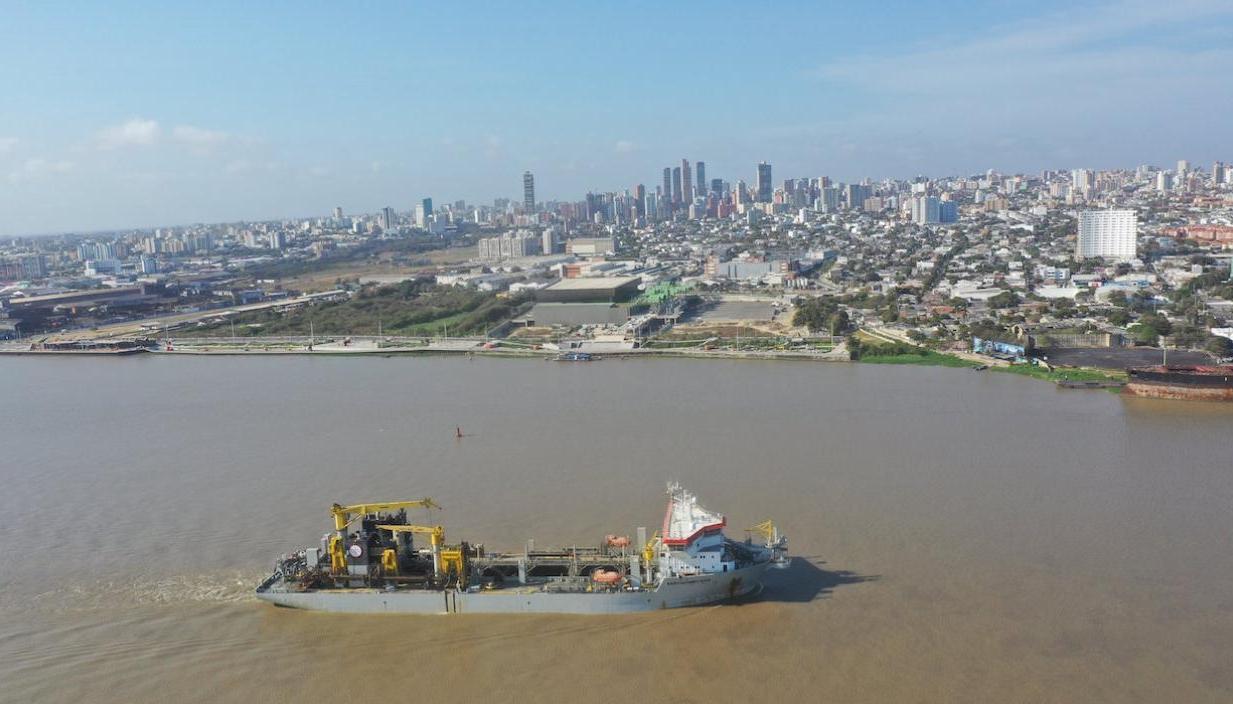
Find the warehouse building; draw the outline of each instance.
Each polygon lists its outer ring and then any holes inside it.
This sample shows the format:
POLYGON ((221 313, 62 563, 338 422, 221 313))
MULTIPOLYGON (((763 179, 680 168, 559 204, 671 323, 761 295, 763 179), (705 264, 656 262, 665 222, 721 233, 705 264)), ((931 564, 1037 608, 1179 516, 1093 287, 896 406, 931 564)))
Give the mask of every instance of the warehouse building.
POLYGON ((526 317, 529 324, 540 326, 622 325, 630 318, 630 302, 640 294, 641 277, 600 277, 563 279, 547 287, 535 292, 536 304, 526 317))
POLYGON ((628 301, 638 296, 642 278, 635 276, 624 277, 599 277, 563 279, 535 293, 537 302, 554 303, 615 303, 628 301))

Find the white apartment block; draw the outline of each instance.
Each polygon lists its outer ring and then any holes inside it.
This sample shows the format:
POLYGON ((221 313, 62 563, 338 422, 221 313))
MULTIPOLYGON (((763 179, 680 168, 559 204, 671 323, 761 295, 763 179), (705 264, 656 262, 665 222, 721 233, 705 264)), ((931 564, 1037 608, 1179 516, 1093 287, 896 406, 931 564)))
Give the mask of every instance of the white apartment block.
POLYGON ((1098 257, 1123 261, 1134 259, 1137 253, 1137 213, 1132 210, 1096 210, 1080 212, 1078 218, 1078 235, 1076 245, 1076 258, 1081 259, 1098 257))

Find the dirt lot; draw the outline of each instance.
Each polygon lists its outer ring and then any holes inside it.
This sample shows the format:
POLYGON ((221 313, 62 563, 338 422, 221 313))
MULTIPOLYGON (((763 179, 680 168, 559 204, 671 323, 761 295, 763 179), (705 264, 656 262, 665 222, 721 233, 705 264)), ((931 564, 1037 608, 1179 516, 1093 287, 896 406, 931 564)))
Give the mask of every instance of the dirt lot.
MULTIPOLYGON (((354 279, 375 276, 407 275, 420 270, 424 267, 404 267, 385 262, 348 262, 329 267, 321 270, 283 279, 281 284, 288 289, 312 292, 329 290, 334 288, 338 279, 354 279)), ((429 260, 434 265, 444 265, 461 263, 475 257, 477 249, 474 247, 435 250, 422 253, 421 258, 429 260)))
POLYGON ((767 302, 724 301, 705 308, 691 317, 690 322, 709 323, 720 321, 771 321, 773 310, 771 304, 767 302))

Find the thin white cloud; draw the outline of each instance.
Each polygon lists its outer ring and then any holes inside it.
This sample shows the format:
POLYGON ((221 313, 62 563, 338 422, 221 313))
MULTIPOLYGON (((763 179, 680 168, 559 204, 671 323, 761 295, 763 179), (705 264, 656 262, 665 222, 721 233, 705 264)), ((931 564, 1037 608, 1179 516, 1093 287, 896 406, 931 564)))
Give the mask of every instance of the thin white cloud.
POLYGON ((133 118, 123 123, 105 128, 98 133, 98 146, 102 149, 109 150, 132 146, 149 146, 155 144, 161 136, 162 131, 158 121, 139 118, 133 118))
POLYGON ((219 145, 228 141, 231 137, 228 133, 220 131, 207 129, 188 125, 182 125, 172 128, 172 138, 177 141, 189 145, 201 147, 210 147, 219 145))
POLYGON ((1086 159, 1119 154, 1123 144, 1163 129, 1170 139, 1156 141, 1155 149, 1184 149, 1199 143, 1183 135, 1202 134, 1217 142, 1230 132, 1218 116, 1233 108, 1232 45, 1215 40, 1204 30, 1233 16, 1233 3, 1195 0, 1161 3, 1148 0, 1125 0, 1097 5, 1079 6, 1032 20, 993 29, 975 38, 925 38, 928 42, 898 53, 847 57, 822 65, 817 74, 831 89, 860 96, 853 113, 827 128, 818 127, 823 136, 879 134, 879 143, 893 148, 900 155, 887 162, 905 169, 910 163, 907 147, 921 149, 921 166, 958 162, 973 164, 994 155, 1028 163, 1061 159, 1077 148, 1086 159), (1012 134, 1028 138, 1009 147, 1003 140, 1012 134))
POLYGON ((614 151, 619 154, 626 154, 634 152, 637 148, 637 145, 632 141, 623 139, 621 140, 617 140, 614 145, 614 151))
POLYGON ((1222 16, 1233 17, 1233 4, 1226 1, 1186 0, 1164 3, 1153 0, 1122 0, 1108 4, 1070 9, 1012 26, 997 28, 981 37, 960 41, 936 40, 915 50, 887 56, 858 56, 841 59, 820 67, 819 74, 822 78, 859 83, 862 87, 907 92, 932 92, 944 84, 952 91, 993 83, 1012 88, 1016 79, 1027 78, 1035 82, 1065 79, 1081 81, 1114 73, 1138 76, 1146 80, 1162 70, 1178 71, 1174 62, 1181 60, 1187 63, 1179 72, 1196 68, 1213 68, 1229 54, 1225 46, 1161 46, 1140 34, 1148 29, 1157 37, 1170 28, 1196 24, 1222 16))
POLYGON ((51 160, 43 158, 32 158, 24 161, 19 168, 12 171, 8 174, 8 181, 14 185, 35 179, 69 173, 75 171, 77 167, 76 163, 68 160, 51 160))
POLYGON ((24 162, 23 167, 26 172, 39 174, 44 173, 66 173, 74 170, 76 166, 74 162, 63 160, 49 160, 41 158, 33 158, 24 162))

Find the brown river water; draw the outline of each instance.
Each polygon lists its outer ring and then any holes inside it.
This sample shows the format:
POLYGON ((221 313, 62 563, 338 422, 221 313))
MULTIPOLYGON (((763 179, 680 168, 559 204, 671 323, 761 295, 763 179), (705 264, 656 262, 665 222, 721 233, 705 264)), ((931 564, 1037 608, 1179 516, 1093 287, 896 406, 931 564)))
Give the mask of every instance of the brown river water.
POLYGON ((1123 398, 1106 392, 1066 391, 1036 380, 958 369, 754 361, 640 360, 566 364, 511 359, 260 357, 194 358, 147 356, 126 359, 0 358, 0 517, 0 702, 75 702, 541 701, 658 702, 1233 702, 1233 405, 1123 398), (753 603, 616 616, 346 616, 277 609, 250 596, 278 554, 315 542, 329 527, 329 504, 433 496, 449 537, 515 550, 529 537, 539 544, 588 544, 661 521, 665 481, 680 480, 738 528, 771 517, 782 527, 797 558, 753 603))

